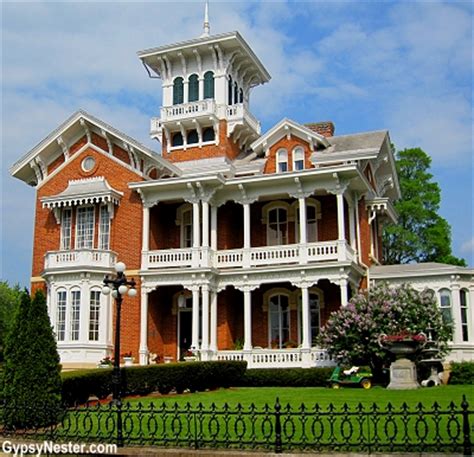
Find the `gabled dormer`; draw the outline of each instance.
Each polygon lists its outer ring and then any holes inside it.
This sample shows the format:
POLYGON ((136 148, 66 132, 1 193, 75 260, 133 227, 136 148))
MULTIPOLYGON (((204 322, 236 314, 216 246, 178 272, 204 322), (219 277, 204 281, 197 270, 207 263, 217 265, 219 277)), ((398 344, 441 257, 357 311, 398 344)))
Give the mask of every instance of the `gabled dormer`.
POLYGON ((162 155, 173 161, 185 161, 212 157, 223 156, 233 159, 260 135, 260 123, 251 113, 249 107, 250 90, 254 87, 269 81, 270 75, 245 41, 237 31, 213 36, 206 34, 196 39, 142 51, 138 54, 150 77, 162 79, 163 103, 159 118, 151 118, 151 137, 159 140, 162 144, 162 155))

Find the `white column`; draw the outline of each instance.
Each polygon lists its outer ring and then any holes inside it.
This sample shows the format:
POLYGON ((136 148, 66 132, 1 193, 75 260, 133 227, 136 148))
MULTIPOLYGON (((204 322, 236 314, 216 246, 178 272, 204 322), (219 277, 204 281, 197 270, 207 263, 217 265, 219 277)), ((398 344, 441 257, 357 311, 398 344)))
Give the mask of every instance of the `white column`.
POLYGON ((300 264, 306 264, 307 262, 307 218, 306 197, 298 197, 299 205, 299 229, 300 243, 299 241, 300 247, 299 251, 300 257, 300 264))
POLYGON ((188 103, 189 101, 189 85, 188 81, 185 76, 185 78, 183 84, 183 98, 184 103, 188 103))
POLYGON ((460 285, 456 284, 451 285, 452 304, 452 308, 451 313, 452 311, 453 327, 453 343, 456 344, 462 343, 462 332, 460 314, 460 285))
POLYGON ((193 286, 192 289, 192 338, 191 347, 195 349, 199 349, 199 290, 199 286, 193 286))
POLYGON ((57 329, 56 326, 57 312, 57 306, 55 306, 56 300, 57 300, 55 292, 55 289, 51 281, 47 284, 47 307, 50 320, 50 323, 56 333, 57 329))
POLYGON ((338 193, 336 196, 337 202, 337 207, 338 229, 338 239, 341 240, 345 240, 345 228, 344 217, 345 219, 344 212, 344 198, 342 193, 338 193))
POLYGON ((217 206, 211 206, 211 242, 210 240, 211 248, 212 250, 217 251, 217 210, 218 210, 217 206))
POLYGON ((244 202, 243 205, 244 227, 244 241, 243 264, 244 267, 250 267, 250 258, 251 236, 251 231, 250 208, 250 202, 244 202))
POLYGON ((193 201, 193 247, 196 248, 200 247, 200 206, 199 201, 195 201, 194 203, 193 201))
POLYGON ((141 291, 140 316, 140 336, 139 357, 139 361, 140 365, 148 365, 148 348, 147 344, 148 326, 148 294, 146 290, 142 286, 141 291))
POLYGON ((252 349, 252 320, 251 297, 251 290, 249 287, 245 287, 243 292, 244 294, 244 345, 243 349, 249 351, 252 349))
POLYGON ((309 294, 309 290, 307 285, 302 285, 301 289, 302 297, 302 349, 310 349, 312 337, 311 332, 311 320, 310 313, 309 294))
POLYGON ((203 100, 204 98, 204 79, 203 77, 199 77, 198 81, 199 87, 198 101, 199 100, 203 100))
POLYGON ((354 209, 353 205, 349 205, 349 220, 350 240, 350 244, 353 250, 356 251, 356 244, 355 229, 356 231, 355 224, 354 209))
POLYGON ((210 316, 210 350, 216 352, 217 350, 217 312, 218 294, 217 290, 212 290, 211 293, 210 316))
POLYGON ((209 203, 205 201, 202 201, 202 213, 203 211, 202 218, 202 247, 209 247, 209 203))
POLYGON ((209 287, 206 283, 202 287, 202 335, 201 350, 206 352, 209 348, 209 287))
POLYGON ((142 251, 146 252, 147 251, 149 250, 149 244, 150 222, 150 209, 147 207, 143 207, 143 217, 142 238, 142 251))
POLYGON ((348 300, 348 296, 347 287, 348 283, 347 279, 343 278, 342 277, 339 281, 340 290, 341 302, 341 306, 343 307, 347 306, 348 300))
POLYGON ((110 343, 110 338, 111 326, 109 325, 110 319, 110 307, 111 295, 106 296, 101 293, 100 296, 99 326, 99 342, 105 345, 110 343))

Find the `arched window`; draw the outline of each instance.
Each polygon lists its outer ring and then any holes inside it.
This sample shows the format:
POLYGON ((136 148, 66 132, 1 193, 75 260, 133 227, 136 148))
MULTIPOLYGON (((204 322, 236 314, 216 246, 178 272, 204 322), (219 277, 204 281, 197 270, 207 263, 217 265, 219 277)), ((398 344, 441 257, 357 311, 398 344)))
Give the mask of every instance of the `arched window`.
POLYGON ((439 290, 440 306, 442 315, 444 323, 452 323, 452 308, 451 291, 447 288, 439 290))
POLYGON ((242 87, 239 92, 239 102, 242 103, 243 103, 244 99, 243 90, 242 87))
POLYGON ((183 81, 184 81, 182 77, 178 77, 174 79, 173 86, 173 104, 180 104, 184 103, 184 85, 183 81))
POLYGON ((288 154, 286 149, 281 149, 277 151, 277 171, 278 173, 287 172, 288 170, 288 154))
POLYGON ((56 321, 56 335, 57 341, 64 341, 66 333, 66 320, 67 298, 67 294, 66 290, 57 290, 57 298, 56 321))
POLYGON ((90 290, 89 311, 89 341, 98 341, 99 339, 100 306, 100 302, 101 290, 90 290))
POLYGON ((212 141, 216 140, 215 139, 215 133, 213 128, 212 127, 208 127, 203 130, 203 142, 212 141))
POLYGON ((465 289, 461 289, 459 293, 460 293, 460 306, 461 322, 462 342, 469 342, 469 326, 468 321, 469 323, 468 314, 468 291, 465 289))
POLYGON ((233 95, 233 83, 232 78, 229 74, 228 83, 228 105, 232 105, 233 95))
POLYGON ((214 98, 214 73, 211 71, 207 71, 204 75, 204 99, 213 98, 214 98))
POLYGON ((78 341, 80 336, 80 325, 81 291, 79 290, 72 290, 71 293, 70 323, 70 341, 78 341))
POLYGON ((304 149, 301 147, 296 147, 293 151, 293 171, 297 171, 305 169, 304 168, 304 149))
POLYGON ((269 314, 269 346, 275 348, 280 348, 284 347, 284 344, 290 340, 290 314, 289 299, 288 295, 279 294, 273 296, 270 298, 268 310, 269 314))
POLYGON ((194 144, 198 143, 199 140, 197 130, 190 130, 187 135, 187 144, 194 144))
POLYGON ((196 101, 199 99, 199 82, 197 74, 193 74, 189 76, 188 83, 188 100, 189 102, 196 101))
POLYGON ((281 207, 271 208, 268 212, 267 229, 267 245, 282 245, 288 243, 288 218, 287 209, 281 207))
POLYGON ((180 244, 181 248, 187 248, 192 247, 193 243, 193 207, 187 203, 180 206, 177 210, 177 218, 176 216, 177 223, 180 227, 180 244))
POLYGON ((234 103, 238 103, 238 92, 239 94, 238 86, 237 82, 234 82, 234 103))
POLYGON ((183 144, 183 137, 181 133, 182 132, 177 132, 173 134, 172 139, 172 146, 182 146, 183 144))

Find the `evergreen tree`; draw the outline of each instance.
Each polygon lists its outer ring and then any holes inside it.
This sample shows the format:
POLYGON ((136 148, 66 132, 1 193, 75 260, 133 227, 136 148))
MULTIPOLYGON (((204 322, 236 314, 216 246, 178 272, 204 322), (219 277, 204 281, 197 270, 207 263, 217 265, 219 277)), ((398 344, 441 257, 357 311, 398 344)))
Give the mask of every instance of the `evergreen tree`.
POLYGON ((32 301, 27 291, 22 293, 20 306, 11 331, 8 336, 5 349, 4 399, 6 403, 4 414, 5 425, 11 428, 27 428, 44 426, 57 422, 61 411, 61 383, 59 358, 54 337, 47 310, 45 297, 43 292, 38 290, 32 301))
POLYGON ((383 234, 384 258, 385 264, 394 264, 416 262, 438 262, 466 266, 464 259, 459 259, 452 255, 451 244, 451 229, 447 221, 438 214, 441 197, 441 192, 438 184, 432 180, 433 176, 429 171, 431 164, 431 158, 420 148, 402 150, 397 153, 397 159, 396 163, 402 197, 394 204, 399 216, 397 224, 386 226, 383 234))
POLYGON ((7 281, 0 281, 0 362, 3 362, 3 353, 6 337, 13 323, 13 319, 17 311, 20 302, 21 290, 19 286, 10 287, 7 281))

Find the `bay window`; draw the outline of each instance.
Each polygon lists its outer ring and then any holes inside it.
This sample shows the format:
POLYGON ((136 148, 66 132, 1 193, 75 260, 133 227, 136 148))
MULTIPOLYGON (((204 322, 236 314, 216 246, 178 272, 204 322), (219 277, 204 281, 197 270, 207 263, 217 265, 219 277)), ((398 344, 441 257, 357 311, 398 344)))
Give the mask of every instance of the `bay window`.
POLYGON ((89 314, 89 341, 99 341, 99 328, 100 306, 100 298, 101 292, 98 290, 94 290, 90 292, 90 300, 89 307, 90 305, 89 314))
POLYGON ((57 341, 65 341, 66 319, 67 296, 66 290, 61 290, 57 292, 57 300, 56 323, 56 335, 57 341))
POLYGON ((60 250, 69 250, 71 247, 71 241, 72 219, 72 210, 68 208, 64 208, 61 213, 61 223, 60 246, 60 250))
POLYGON ((98 248, 104 250, 108 250, 110 246, 110 215, 108 207, 105 205, 100 206, 99 222, 100 220, 99 229, 99 244, 98 248))
POLYGON ((81 294, 80 290, 73 290, 71 293, 71 298, 70 321, 70 337, 71 341, 75 341, 79 340, 80 320, 80 310, 81 294))
POLYGON ((89 206, 87 207, 80 207, 77 209, 76 224, 76 248, 79 249, 83 248, 88 249, 93 248, 94 232, 94 207, 89 206))

